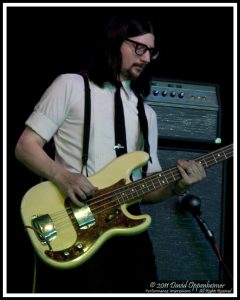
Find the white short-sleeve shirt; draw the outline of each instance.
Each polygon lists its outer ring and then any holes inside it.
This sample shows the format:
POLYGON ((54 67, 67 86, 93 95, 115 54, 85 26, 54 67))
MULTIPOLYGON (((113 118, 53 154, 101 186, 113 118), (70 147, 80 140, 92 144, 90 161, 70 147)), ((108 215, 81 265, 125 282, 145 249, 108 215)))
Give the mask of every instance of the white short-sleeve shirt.
MULTIPOLYGON (((44 93, 26 122, 26 125, 31 128, 45 140, 48 141, 54 136, 55 150, 55 160, 62 164, 65 168, 72 172, 81 172, 82 160, 85 95, 83 77, 77 74, 64 74, 57 77, 44 93)), ((97 172, 117 156, 114 149, 115 143, 114 120, 114 101, 115 87, 110 84, 106 84, 102 89, 89 80, 91 95, 91 119, 89 145, 88 170, 88 174, 91 175, 97 172)), ((143 138, 140 129, 137 106, 137 98, 130 88, 130 83, 127 81, 122 81, 123 87, 121 90, 121 94, 124 110, 126 133, 128 152, 131 152, 143 149, 143 138)), ((156 172, 161 170, 157 155, 157 147, 158 135, 156 114, 150 106, 144 104, 149 128, 149 140, 152 162, 148 164, 148 173, 156 172)))

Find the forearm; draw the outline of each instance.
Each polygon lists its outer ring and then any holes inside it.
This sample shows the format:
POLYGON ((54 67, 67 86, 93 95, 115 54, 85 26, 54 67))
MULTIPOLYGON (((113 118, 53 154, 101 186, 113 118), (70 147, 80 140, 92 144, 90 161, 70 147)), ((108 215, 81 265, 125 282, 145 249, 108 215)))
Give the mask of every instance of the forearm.
POLYGON ((84 200, 89 196, 94 196, 96 189, 86 177, 81 174, 76 173, 72 173, 68 171, 62 166, 53 160, 43 149, 45 142, 42 138, 32 131, 31 129, 27 128, 23 133, 18 142, 16 146, 15 154, 17 159, 22 163, 29 169, 36 174, 55 183, 65 195, 69 197, 77 206, 85 205, 79 200, 78 196, 84 200))
POLYGON ((23 142, 20 140, 17 145, 15 151, 16 158, 24 165, 30 170, 37 175, 44 178, 54 182, 56 177, 60 174, 65 172, 64 168, 49 157, 47 153, 44 151, 43 146, 38 143, 33 143, 30 141, 25 141, 23 142))

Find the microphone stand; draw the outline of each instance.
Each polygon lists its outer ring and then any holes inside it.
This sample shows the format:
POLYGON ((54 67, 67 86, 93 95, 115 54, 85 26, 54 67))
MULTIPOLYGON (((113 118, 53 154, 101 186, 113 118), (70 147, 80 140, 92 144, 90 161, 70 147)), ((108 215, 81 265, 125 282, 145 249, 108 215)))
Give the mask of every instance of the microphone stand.
POLYGON ((180 201, 182 204, 183 208, 184 208, 191 212, 192 214, 195 218, 200 228, 216 254, 220 264, 224 269, 232 281, 233 279, 232 275, 231 273, 224 262, 215 240, 213 232, 210 230, 206 222, 200 217, 201 213, 200 209, 201 205, 201 200, 199 197, 189 194, 187 194, 187 195, 181 198, 180 201))
POLYGON ((192 213, 192 214, 195 218, 200 228, 204 234, 206 238, 209 242, 215 253, 218 259, 220 264, 224 269, 232 281, 233 279, 232 274, 224 262, 224 261, 218 248, 217 244, 216 244, 213 232, 210 230, 206 223, 200 216, 201 212, 199 210, 199 213, 193 212, 192 213))

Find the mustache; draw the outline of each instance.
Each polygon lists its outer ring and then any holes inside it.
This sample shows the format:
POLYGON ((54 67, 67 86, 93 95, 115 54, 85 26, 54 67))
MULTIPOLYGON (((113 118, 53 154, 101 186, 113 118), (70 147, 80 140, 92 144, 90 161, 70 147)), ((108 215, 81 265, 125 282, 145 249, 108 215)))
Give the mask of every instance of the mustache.
POLYGON ((133 66, 138 67, 144 69, 147 65, 147 63, 136 63, 134 64, 133 65, 133 66))

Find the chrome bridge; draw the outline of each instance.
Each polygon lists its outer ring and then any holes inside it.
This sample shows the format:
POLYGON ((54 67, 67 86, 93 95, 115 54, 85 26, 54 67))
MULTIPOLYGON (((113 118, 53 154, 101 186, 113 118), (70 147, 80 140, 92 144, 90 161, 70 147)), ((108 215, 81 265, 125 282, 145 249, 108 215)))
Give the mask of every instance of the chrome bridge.
POLYGON ((46 215, 36 216, 36 215, 32 217, 32 225, 37 236, 41 242, 43 244, 47 244, 56 237, 57 233, 57 231, 50 216, 48 214, 44 214, 46 215))

